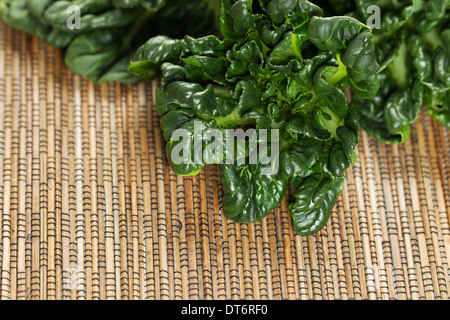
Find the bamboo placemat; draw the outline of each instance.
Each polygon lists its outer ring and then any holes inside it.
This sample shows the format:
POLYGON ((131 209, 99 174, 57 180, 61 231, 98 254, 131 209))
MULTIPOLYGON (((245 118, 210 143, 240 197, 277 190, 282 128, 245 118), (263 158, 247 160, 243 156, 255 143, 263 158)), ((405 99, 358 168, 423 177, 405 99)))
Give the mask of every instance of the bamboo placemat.
POLYGON ((143 82, 136 85, 107 84, 99 86, 71 73, 65 66, 61 54, 35 38, 0 24, 0 298, 6 299, 352 299, 448 299, 450 239, 449 132, 424 113, 414 127, 411 139, 405 145, 384 145, 361 133, 357 164, 349 170, 344 190, 325 229, 311 238, 294 235, 288 210, 290 196, 262 222, 254 225, 237 225, 225 219, 221 213, 222 191, 216 168, 211 165, 197 177, 177 178, 168 167, 154 101, 154 92, 159 82, 143 82))

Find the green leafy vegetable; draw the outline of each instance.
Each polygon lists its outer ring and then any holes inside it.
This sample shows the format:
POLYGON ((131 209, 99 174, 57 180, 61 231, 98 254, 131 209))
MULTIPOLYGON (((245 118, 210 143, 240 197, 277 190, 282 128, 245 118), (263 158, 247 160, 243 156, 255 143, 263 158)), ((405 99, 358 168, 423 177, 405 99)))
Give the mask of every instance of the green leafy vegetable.
POLYGON ((98 84, 105 82, 116 81, 127 83, 139 81, 138 77, 128 71, 128 65, 137 48, 149 38, 156 35, 169 35, 175 37, 181 37, 188 34, 194 36, 209 34, 214 34, 218 28, 217 24, 220 7, 220 0, 205 0, 190 2, 179 0, 13 0, 0 0, 0 13, 4 22, 16 28, 35 35, 44 40, 53 47, 65 49, 65 62, 71 68, 73 72, 87 77, 98 84))
POLYGON ((413 124, 424 107, 438 121, 450 128, 450 0, 409 0, 399 1, 365 0, 343 1, 321 0, 205 0, 193 1, 172 0, 0 0, 0 15, 5 23, 40 37, 52 46, 65 49, 65 62, 75 73, 86 76, 96 83, 115 81, 131 83, 143 78, 152 80, 162 74, 162 87, 157 90, 158 111, 167 143, 167 157, 177 175, 196 175, 208 164, 218 165, 224 192, 223 212, 233 221, 251 223, 260 221, 281 202, 288 188, 292 188, 295 200, 289 207, 295 230, 300 235, 314 234, 325 225, 343 187, 345 172, 357 160, 354 150, 358 143, 360 125, 371 135, 384 142, 401 143, 408 139, 413 124), (380 9, 380 28, 369 29, 375 7, 380 9), (81 22, 77 28, 69 28, 68 23, 79 10, 81 22), (353 94, 350 103, 344 88, 353 94))
POLYGON ((35 16, 28 6, 28 1, 33 3, 31 6, 35 12, 42 12, 44 8, 55 0, 50 0, 42 1, 38 3, 37 0, 0 0, 0 16, 5 23, 15 28, 37 36, 42 39, 43 39, 50 45, 57 48, 62 48, 68 45, 73 39, 74 35, 66 31, 55 29, 44 23, 39 16, 35 16))
POLYGON ((356 99, 355 102, 360 111, 361 119, 361 126, 371 135, 382 141, 390 143, 402 143, 409 138, 411 131, 411 126, 417 119, 423 106, 427 108, 428 112, 439 121, 450 128, 450 99, 450 0, 433 0, 427 1, 413 0, 390 3, 382 1, 357 0, 356 4, 358 9, 356 14, 362 22, 369 18, 368 7, 374 4, 380 6, 382 15, 381 20, 381 29, 373 29, 377 57, 382 62, 379 75, 382 85, 380 92, 375 98, 367 100, 356 99))
POLYGON ((180 175, 196 175, 208 164, 218 164, 224 191, 223 209, 226 216, 234 221, 251 223, 260 221, 281 202, 289 186, 293 187, 296 200, 290 207, 296 233, 303 235, 314 234, 324 226, 342 190, 345 172, 356 160, 354 149, 358 143, 359 124, 356 110, 341 89, 352 88, 356 97, 363 99, 375 97, 379 88, 378 67, 370 29, 355 19, 348 17, 324 17, 320 8, 308 1, 267 1, 223 0, 220 23, 223 37, 210 36, 195 38, 187 36, 181 39, 160 36, 148 40, 137 52, 130 66, 131 72, 151 80, 158 71, 162 71, 162 87, 157 92, 158 111, 167 143, 167 155, 174 171, 180 175), (245 140, 229 129, 250 129, 245 140), (267 147, 254 154, 253 142, 265 143, 267 147), (211 148, 216 144, 224 149, 211 148))

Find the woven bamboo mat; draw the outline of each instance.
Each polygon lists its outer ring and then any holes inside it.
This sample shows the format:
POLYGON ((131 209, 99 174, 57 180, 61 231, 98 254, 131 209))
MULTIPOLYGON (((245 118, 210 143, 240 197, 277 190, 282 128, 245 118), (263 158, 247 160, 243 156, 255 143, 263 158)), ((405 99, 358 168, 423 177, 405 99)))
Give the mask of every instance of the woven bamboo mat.
POLYGON ((164 144, 154 103, 154 90, 159 84, 144 82, 131 86, 112 84, 96 86, 83 78, 73 75, 64 65, 61 54, 38 40, 0 24, 0 298, 5 299, 325 299, 448 299, 450 245, 449 132, 425 114, 414 127, 412 137, 406 144, 391 146, 377 143, 363 132, 358 151, 359 162, 348 171, 345 188, 326 228, 313 237, 294 236, 288 209, 290 196, 262 222, 254 225, 235 225, 221 215, 221 187, 216 168, 210 166, 197 177, 177 178, 168 167, 164 153, 164 144))

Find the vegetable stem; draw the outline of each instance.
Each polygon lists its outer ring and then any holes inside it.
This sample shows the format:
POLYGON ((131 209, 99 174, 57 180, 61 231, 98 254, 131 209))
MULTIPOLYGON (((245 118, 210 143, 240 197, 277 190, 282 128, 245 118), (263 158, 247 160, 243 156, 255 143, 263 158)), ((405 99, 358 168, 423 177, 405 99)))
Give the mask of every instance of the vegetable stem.
POLYGON ((331 76, 326 79, 327 83, 333 86, 335 86, 337 85, 348 75, 347 68, 342 62, 340 56, 340 54, 337 54, 336 56, 339 66, 337 72, 331 76))
POLYGON ((441 37, 438 33, 436 29, 433 29, 433 30, 424 35, 424 39, 435 49, 439 47, 444 47, 444 43, 442 41, 441 37))
POLYGON ((408 54, 407 45, 404 43, 402 43, 399 48, 398 54, 397 56, 388 67, 391 72, 392 76, 395 80, 397 84, 398 88, 402 90, 408 88, 408 70, 405 63, 408 54))
POLYGON ((249 125, 255 124, 255 120, 253 119, 242 119, 239 114, 235 111, 229 115, 225 117, 219 117, 215 119, 216 123, 221 127, 228 129, 232 129, 238 126, 249 125))
POLYGON ((345 125, 344 121, 327 107, 322 107, 322 112, 327 114, 328 116, 329 114, 330 119, 325 118, 327 117, 322 116, 322 121, 335 140, 339 141, 342 140, 338 137, 337 133, 337 129, 345 125))

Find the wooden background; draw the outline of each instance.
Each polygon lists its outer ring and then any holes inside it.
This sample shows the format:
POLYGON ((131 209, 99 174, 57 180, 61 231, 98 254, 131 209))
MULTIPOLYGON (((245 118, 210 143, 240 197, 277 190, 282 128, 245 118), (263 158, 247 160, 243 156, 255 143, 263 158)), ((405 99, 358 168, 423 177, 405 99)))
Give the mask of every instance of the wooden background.
POLYGON ((143 82, 132 86, 109 84, 95 86, 85 79, 72 74, 64 65, 62 55, 35 38, 0 24, 0 298, 5 299, 382 299, 448 299, 450 239, 449 132, 424 113, 414 127, 411 139, 404 145, 386 145, 378 143, 362 132, 357 164, 348 171, 345 188, 325 229, 311 238, 294 235, 288 210, 290 196, 262 222, 254 225, 237 225, 225 219, 221 213, 222 191, 216 168, 210 166, 197 177, 177 178, 167 165, 153 94, 158 83, 143 82))

